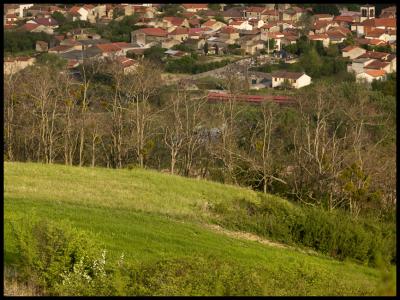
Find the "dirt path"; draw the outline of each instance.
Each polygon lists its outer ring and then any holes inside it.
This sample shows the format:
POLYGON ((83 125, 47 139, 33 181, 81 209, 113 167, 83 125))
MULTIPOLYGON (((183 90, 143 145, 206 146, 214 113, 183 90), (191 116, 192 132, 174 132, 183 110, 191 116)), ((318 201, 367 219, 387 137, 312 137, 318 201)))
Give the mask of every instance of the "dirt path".
POLYGON ((234 238, 243 239, 251 241, 256 241, 270 246, 282 248, 292 248, 287 245, 282 244, 275 242, 274 242, 251 233, 239 231, 232 231, 224 228, 218 225, 212 224, 204 224, 204 226, 212 230, 234 238))
POLYGON ((284 248, 298 251, 303 253, 315 255, 320 255, 315 251, 311 249, 302 249, 284 244, 279 243, 277 242, 273 242, 267 239, 254 234, 248 232, 238 231, 232 231, 224 228, 218 225, 212 224, 203 224, 203 226, 214 231, 234 238, 246 240, 250 241, 254 241, 270 246, 280 248, 284 248))

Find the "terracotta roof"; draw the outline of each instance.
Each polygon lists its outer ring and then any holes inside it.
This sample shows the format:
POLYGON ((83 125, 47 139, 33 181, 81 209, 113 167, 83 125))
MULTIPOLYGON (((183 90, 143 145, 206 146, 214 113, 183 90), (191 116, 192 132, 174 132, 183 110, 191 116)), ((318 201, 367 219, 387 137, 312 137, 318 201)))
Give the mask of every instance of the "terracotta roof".
POLYGON ((134 60, 129 58, 123 57, 119 57, 116 59, 124 68, 129 67, 136 64, 138 62, 134 60))
POLYGON ((388 66, 389 65, 391 64, 387 62, 378 61, 380 60, 376 60, 372 62, 365 66, 365 68, 372 69, 377 69, 379 70, 384 68, 388 66))
POLYGON ((373 77, 379 77, 384 76, 386 72, 383 70, 366 70, 363 72, 373 77))
POLYGON ((82 7, 86 9, 86 10, 90 10, 94 8, 94 6, 90 4, 87 4, 82 7))
POLYGON ((6 18, 11 18, 15 19, 18 17, 14 14, 8 14, 7 13, 6 18))
POLYGON ((273 27, 278 26, 276 21, 272 22, 267 23, 269 24, 265 24, 260 28, 263 28, 268 29, 273 27))
POLYGON ((238 21, 233 21, 229 23, 229 25, 234 26, 239 26, 243 23, 245 22, 242 20, 238 21))
POLYGON ((342 49, 342 52, 348 52, 361 47, 356 46, 350 46, 352 45, 348 46, 342 49))
POLYGON ((80 14, 78 12, 81 7, 75 6, 73 6, 69 11, 69 13, 74 14, 80 14))
POLYGON ((190 31, 186 28, 182 28, 178 27, 177 28, 168 34, 169 35, 177 35, 188 34, 189 32, 190 31))
POLYGON ((317 18, 333 18, 333 15, 327 14, 315 14, 314 17, 317 18))
POLYGON ((374 30, 370 30, 367 34, 365 34, 366 37, 370 37, 379 38, 381 35, 385 33, 385 29, 372 29, 374 30))
POLYGON ((58 46, 48 49, 49 53, 51 51, 61 52, 65 52, 63 51, 69 50, 73 48, 73 46, 67 45, 62 45, 58 46))
POLYGON ((279 15, 278 11, 273 9, 271 10, 267 10, 262 13, 264 15, 275 16, 279 15))
POLYGON ((343 33, 339 31, 335 30, 331 31, 328 31, 327 33, 329 37, 329 38, 334 39, 339 39, 346 38, 346 34, 343 33))
POLYGON ((100 52, 106 52, 104 53, 112 52, 116 52, 121 50, 121 48, 116 45, 112 43, 107 43, 105 44, 97 44, 96 47, 102 51, 100 52))
POLYGON ((308 38, 311 40, 325 39, 329 38, 328 34, 324 33, 326 34, 320 34, 308 35, 308 38))
POLYGON ((197 3, 195 4, 182 4, 182 6, 186 9, 208 9, 208 4, 202 3, 197 3))
POLYGON ((161 28, 154 28, 148 27, 150 28, 145 28, 139 29, 139 31, 147 35, 151 36, 166 37, 167 35, 167 31, 161 28))
POLYGON ((238 32, 236 30, 236 29, 230 26, 228 26, 224 28, 221 30, 221 33, 225 33, 229 34, 238 32))
POLYGON ((345 22, 350 23, 354 22, 354 17, 352 16, 345 16, 341 15, 339 16, 335 16, 333 20, 339 22, 345 22))
POLYGON ((200 20, 197 18, 192 18, 188 20, 189 24, 193 26, 198 25, 200 24, 200 20))
POLYGON ((132 47, 132 44, 124 42, 116 42, 112 43, 112 44, 120 48, 128 48, 132 47))
POLYGON ((31 31, 35 29, 40 26, 39 24, 27 23, 22 26, 20 28, 27 31, 31 31))
POLYGON ((396 27, 396 18, 375 18, 373 19, 369 19, 362 22, 361 21, 361 25, 367 26, 384 27, 396 27))
POLYGON ((374 39, 374 38, 372 39, 358 39, 357 42, 361 45, 378 45, 385 44, 385 42, 379 39, 374 39))
POLYGON ((164 17, 163 20, 168 21, 173 25, 176 26, 180 26, 185 20, 184 18, 174 17, 164 17))
POLYGON ((209 20, 201 25, 203 26, 201 27, 210 27, 214 25, 215 23, 216 25, 216 21, 209 20))
POLYGON ((290 79, 294 79, 296 80, 306 73, 302 72, 303 73, 298 72, 294 72, 280 71, 276 71, 271 74, 272 77, 283 78, 290 79))
POLYGON ((374 51, 367 51, 358 58, 367 58, 382 59, 390 55, 389 54, 389 53, 374 51))

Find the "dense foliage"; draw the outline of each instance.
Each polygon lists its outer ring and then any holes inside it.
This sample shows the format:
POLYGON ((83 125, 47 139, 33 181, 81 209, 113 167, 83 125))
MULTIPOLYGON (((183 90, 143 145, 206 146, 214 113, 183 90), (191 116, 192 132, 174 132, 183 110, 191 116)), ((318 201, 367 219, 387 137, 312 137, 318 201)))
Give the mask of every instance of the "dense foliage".
POLYGON ((24 51, 30 50, 34 50, 36 46, 36 42, 40 40, 43 41, 50 42, 51 36, 47 34, 42 32, 38 33, 23 32, 13 31, 4 31, 4 52, 13 54, 24 51))
POLYGON ((219 214, 221 224, 237 230, 248 231, 267 237, 286 244, 301 245, 312 248, 318 251, 342 260, 348 258, 374 265, 383 258, 387 263, 396 263, 396 231, 395 224, 377 222, 372 219, 361 219, 353 220, 349 215, 339 212, 333 214, 314 208, 291 206, 272 197, 263 197, 260 204, 255 204, 243 199, 238 199, 236 205, 231 206, 221 203, 213 209, 219 214))
POLYGON ((212 70, 226 66, 231 61, 227 59, 215 62, 203 63, 198 63, 196 59, 191 56, 185 56, 185 57, 178 59, 173 60, 169 60, 166 64, 166 68, 165 68, 167 72, 176 73, 189 73, 194 74, 206 72, 212 70))

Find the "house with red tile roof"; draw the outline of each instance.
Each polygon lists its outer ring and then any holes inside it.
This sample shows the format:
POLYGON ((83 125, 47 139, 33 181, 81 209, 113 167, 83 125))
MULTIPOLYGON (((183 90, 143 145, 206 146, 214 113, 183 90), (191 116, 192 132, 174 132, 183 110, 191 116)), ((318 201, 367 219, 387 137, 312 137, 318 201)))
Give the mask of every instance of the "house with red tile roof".
POLYGON ((348 46, 342 49, 342 57, 347 57, 351 60, 357 58, 363 54, 366 53, 367 50, 363 48, 356 46, 348 46))
POLYGON ((276 87, 280 86, 285 82, 287 81, 291 86, 297 89, 311 84, 311 77, 306 74, 303 72, 293 72, 281 71, 278 71, 271 73, 272 81, 272 87, 276 87))
POLYGON ((102 56, 104 57, 117 56, 124 55, 123 50, 118 46, 113 43, 107 43, 105 44, 98 44, 94 46, 100 50, 102 56))
POLYGON ((376 29, 371 30, 366 33, 365 36, 366 39, 377 39, 382 40, 386 42, 390 40, 391 37, 390 36, 385 29, 380 29, 376 28, 376 29))
POLYGON ((348 16, 340 15, 339 16, 335 16, 333 19, 333 21, 337 22, 340 26, 351 28, 350 27, 354 22, 356 22, 356 17, 352 16, 348 16))
POLYGON ((135 42, 140 45, 145 45, 153 42, 157 42, 161 43, 163 41, 168 38, 168 33, 165 29, 159 28, 152 28, 148 27, 150 28, 142 28, 131 32, 131 43, 135 42))
POLYGON ((239 35, 238 30, 231 26, 227 26, 227 27, 222 28, 220 32, 220 37, 224 39, 230 40, 234 40, 239 39, 239 35))
POLYGON ((339 30, 330 30, 325 33, 327 34, 329 38, 331 43, 333 44, 342 43, 346 38, 347 36, 348 35, 339 30))
POLYGON ((370 83, 374 80, 383 80, 386 78, 386 74, 384 70, 366 70, 356 75, 356 80, 359 82, 365 82, 370 83))
POLYGON ((366 34, 370 31, 376 29, 396 29, 396 18, 375 18, 373 19, 368 19, 362 22, 360 22, 352 24, 351 29, 353 31, 359 36, 366 34))
POLYGON ((184 27, 189 28, 190 26, 188 21, 186 18, 174 17, 164 17, 162 21, 163 25, 163 28, 168 30, 169 29, 175 27, 184 27))
POLYGON ((34 64, 36 60, 36 58, 27 56, 24 56, 20 57, 12 57, 14 58, 9 57, 5 58, 3 66, 4 66, 4 75, 13 74, 25 68, 34 64))
POLYGON ((380 14, 379 18, 396 18, 396 6, 390 6, 392 7, 385 8, 381 10, 381 14, 380 14))
POLYGON ((189 36, 189 30, 188 28, 178 27, 172 31, 168 33, 168 38, 172 38, 178 40, 178 41, 182 41, 186 40, 189 36))
POLYGON ((138 61, 125 57, 121 56, 116 58, 117 63, 121 66, 122 69, 125 74, 132 72, 136 69, 139 63, 138 61))
POLYGON ((374 60, 374 61, 368 64, 363 68, 366 70, 382 70, 386 72, 384 73, 391 73, 391 66, 390 62, 387 62, 378 60, 374 60))
POLYGON ((218 21, 213 20, 209 20, 207 21, 200 26, 203 28, 209 28, 215 31, 216 31, 226 26, 227 25, 223 23, 218 21))
POLYGON ((182 4, 182 7, 188 12, 197 12, 203 10, 208 10, 208 4, 202 3, 197 3, 195 4, 182 4))
POLYGON ((88 19, 88 14, 89 14, 88 10, 83 7, 81 7, 76 5, 72 7, 68 12, 69 15, 72 16, 72 20, 75 21, 80 20, 87 21, 88 19))
POLYGON ((75 50, 74 47, 75 46, 64 45, 61 45, 48 49, 48 53, 49 53, 59 54, 69 52, 75 50))
POLYGON ((6 14, 4 18, 4 25, 15 25, 17 20, 18 20, 17 16, 14 14, 6 14))
POLYGON ((280 28, 277 22, 275 21, 271 22, 269 22, 263 25, 260 29, 261 29, 261 33, 268 32, 279 32, 280 30, 280 28))
POLYGON ((244 17, 249 18, 255 18, 262 19, 262 15, 265 11, 269 10, 264 6, 252 6, 245 8, 243 11, 244 17))
POLYGON ((244 19, 233 19, 229 22, 229 26, 231 26, 237 29, 244 30, 252 30, 253 28, 254 27, 250 24, 249 24, 248 20, 244 19))
POLYGON ((355 41, 360 45, 378 46, 386 45, 386 42, 382 40, 378 39, 370 39, 360 38, 355 41))
POLYGON ((58 22, 54 19, 50 17, 51 18, 37 18, 33 20, 31 21, 33 21, 37 24, 52 28, 54 29, 58 27, 58 22))

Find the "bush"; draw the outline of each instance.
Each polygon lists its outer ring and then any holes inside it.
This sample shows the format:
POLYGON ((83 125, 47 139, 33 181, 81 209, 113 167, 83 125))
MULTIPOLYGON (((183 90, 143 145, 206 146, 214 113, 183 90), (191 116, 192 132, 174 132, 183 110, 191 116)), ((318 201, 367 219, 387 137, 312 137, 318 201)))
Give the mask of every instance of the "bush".
POLYGON ((232 263, 233 262, 223 261, 216 257, 199 257, 197 258, 181 258, 161 260, 150 264, 143 264, 131 271, 131 280, 132 284, 128 289, 130 295, 259 295, 263 293, 261 280, 255 272, 249 268, 232 263))
POLYGON ((220 217, 220 222, 224 226, 245 231, 249 231, 287 244, 294 244, 309 247, 338 259, 353 259, 359 262, 375 265, 379 256, 385 257, 385 263, 396 263, 396 229, 394 223, 386 223, 366 218, 352 219, 350 215, 343 212, 332 213, 316 208, 299 207, 275 198, 262 196, 260 204, 256 204, 243 199, 237 199, 234 206, 228 207, 221 203, 212 208, 220 217))
POLYGON ((62 284, 65 275, 71 272, 75 272, 77 267, 84 268, 91 275, 96 274, 96 269, 92 268, 95 255, 100 252, 99 248, 87 234, 76 230, 65 224, 59 225, 49 221, 41 220, 34 223, 27 221, 18 220, 10 223, 17 242, 17 248, 19 255, 19 265, 21 273, 21 278, 24 282, 29 278, 34 280, 35 284, 51 294, 58 294, 58 287, 62 284))

